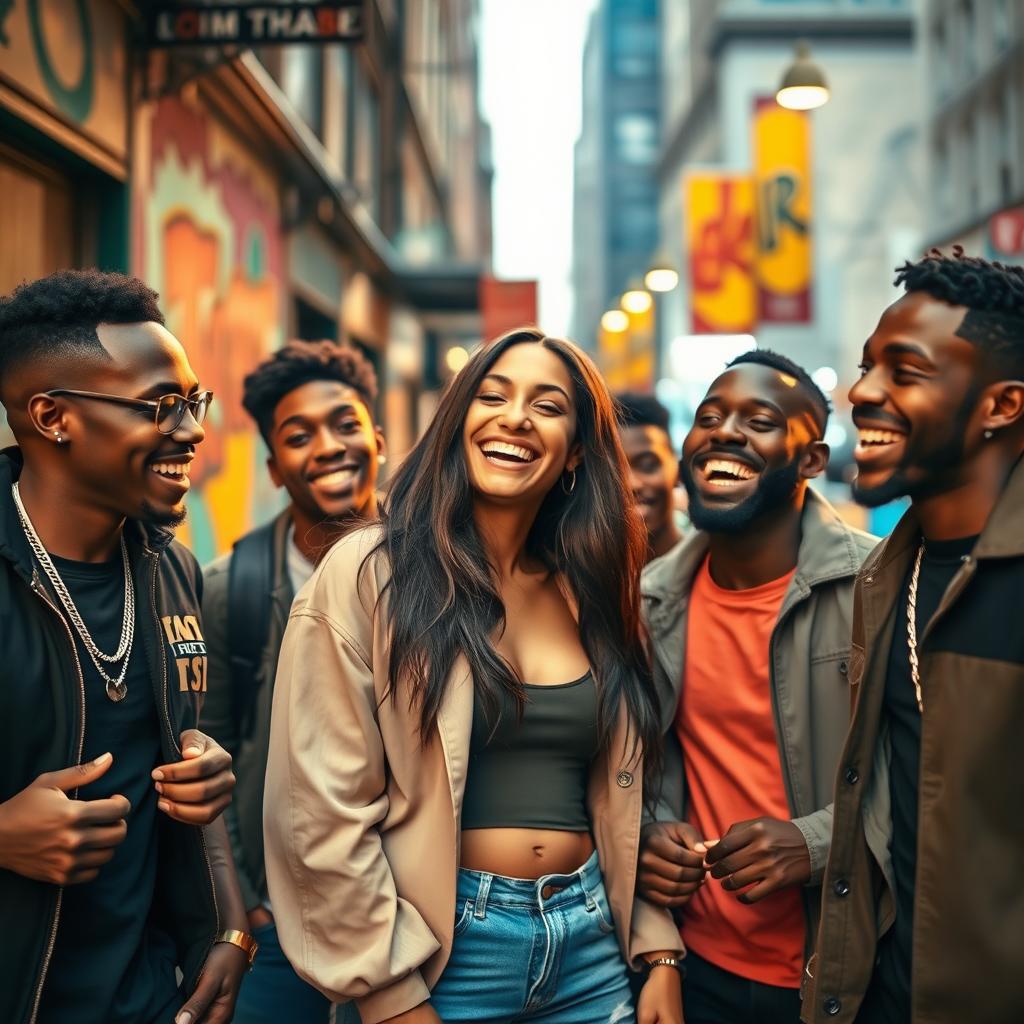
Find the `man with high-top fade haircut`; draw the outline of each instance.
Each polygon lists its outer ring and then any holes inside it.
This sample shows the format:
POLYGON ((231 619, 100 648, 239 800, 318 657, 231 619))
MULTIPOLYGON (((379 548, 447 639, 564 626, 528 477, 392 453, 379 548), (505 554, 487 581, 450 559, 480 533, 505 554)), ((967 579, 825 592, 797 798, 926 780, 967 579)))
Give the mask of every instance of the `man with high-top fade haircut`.
POLYGON ((228 1024, 241 977, 254 950, 220 818, 234 783, 228 753, 195 728, 207 685, 207 652, 200 620, 201 577, 194 559, 169 532, 184 519, 190 466, 212 395, 202 389, 179 342, 165 329, 155 294, 138 281, 112 273, 65 271, 23 286, 0 302, 0 395, 18 445, 0 454, 0 899, 0 1021, 24 1024, 228 1024))
POLYGON ((836 780, 833 839, 826 877, 817 954, 808 966, 803 1011, 805 1021, 869 1024, 994 1023, 1020 1020, 1024 1003, 1024 815, 1021 811, 1024 722, 1024 632, 1020 627, 1024 580, 1024 271, 955 252, 951 258, 936 252, 897 271, 906 294, 885 311, 864 347, 860 378, 849 393, 858 432, 856 498, 869 506, 907 495, 912 504, 893 533, 866 562, 856 584, 850 679, 855 712, 836 780))

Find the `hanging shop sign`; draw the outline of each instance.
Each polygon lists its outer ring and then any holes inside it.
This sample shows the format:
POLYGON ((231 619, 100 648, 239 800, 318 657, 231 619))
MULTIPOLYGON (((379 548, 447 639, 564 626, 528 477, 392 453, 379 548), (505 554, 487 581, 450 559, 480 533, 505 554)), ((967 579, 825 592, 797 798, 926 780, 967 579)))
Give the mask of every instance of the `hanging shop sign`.
POLYGON ((753 118, 753 155, 756 192, 756 243, 755 273, 757 284, 759 321, 763 323, 809 323, 812 318, 812 254, 811 237, 812 211, 810 118, 807 112, 782 108, 772 96, 755 99, 753 118))
POLYGON ((692 331, 696 334, 741 334, 754 332, 757 316, 757 297, 754 273, 754 187, 750 175, 708 171, 689 173, 684 180, 684 202, 691 297, 692 331))
POLYGON ((151 48, 183 46, 261 46, 291 44, 326 44, 357 41, 362 38, 364 28, 362 0, 330 0, 326 2, 285 4, 277 3, 252 3, 213 5, 165 2, 153 4, 147 13, 147 41, 151 48))

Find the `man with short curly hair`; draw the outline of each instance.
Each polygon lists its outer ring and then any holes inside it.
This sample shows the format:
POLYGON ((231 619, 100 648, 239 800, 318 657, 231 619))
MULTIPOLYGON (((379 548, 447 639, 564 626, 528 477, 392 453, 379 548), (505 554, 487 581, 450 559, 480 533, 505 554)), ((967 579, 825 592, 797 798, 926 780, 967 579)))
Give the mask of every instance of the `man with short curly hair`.
POLYGON ((207 685, 207 649, 200 616, 201 574, 193 556, 169 532, 184 519, 189 470, 212 395, 201 388, 183 348, 165 327, 156 294, 136 279, 93 271, 64 271, 24 285, 0 301, 0 395, 18 445, 0 453, 0 882, 0 1020, 16 1024, 227 1024, 252 945, 220 815, 234 785, 226 752, 195 728, 207 685))
POLYGON ((210 698, 204 709, 203 724, 234 756, 237 798, 226 818, 252 929, 262 944, 253 972, 244 982, 235 1013, 236 1024, 250 1024, 286 1020, 299 1024, 328 1021, 329 1002, 295 974, 278 946, 268 894, 263 859, 263 790, 274 680, 282 635, 292 600, 328 547, 353 525, 377 516, 376 488, 379 464, 384 461, 384 439, 372 412, 378 388, 373 367, 356 346, 325 341, 291 341, 253 371, 245 380, 243 404, 254 420, 269 449, 268 470, 274 483, 287 491, 291 504, 271 523, 249 534, 227 555, 210 565, 205 573, 204 621, 211 646, 227 655, 210 661, 210 698))

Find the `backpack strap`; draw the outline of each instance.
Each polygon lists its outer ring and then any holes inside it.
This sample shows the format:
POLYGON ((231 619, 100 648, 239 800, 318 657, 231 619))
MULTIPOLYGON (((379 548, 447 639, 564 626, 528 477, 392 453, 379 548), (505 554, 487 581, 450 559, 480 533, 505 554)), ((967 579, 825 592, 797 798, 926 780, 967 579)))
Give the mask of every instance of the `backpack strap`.
POLYGON ((258 675, 269 632, 273 601, 272 596, 274 581, 274 535, 277 524, 276 520, 243 536, 234 546, 229 569, 227 619, 227 635, 234 719, 242 738, 250 733, 254 721, 255 699, 259 686, 258 675))

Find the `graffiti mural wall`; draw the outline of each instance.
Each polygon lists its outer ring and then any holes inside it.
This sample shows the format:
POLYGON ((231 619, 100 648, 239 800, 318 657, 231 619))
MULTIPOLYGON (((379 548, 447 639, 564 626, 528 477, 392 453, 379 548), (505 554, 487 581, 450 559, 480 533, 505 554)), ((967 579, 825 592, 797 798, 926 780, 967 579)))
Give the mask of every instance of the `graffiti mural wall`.
POLYGON ((245 531, 274 514, 281 504, 264 470, 265 451, 253 424, 241 406, 242 378, 267 354, 282 343, 285 310, 282 289, 284 258, 277 180, 220 122, 196 104, 172 98, 143 106, 137 116, 133 238, 134 271, 159 292, 168 327, 184 345, 203 386, 214 390, 215 399, 193 470, 188 523, 179 535, 203 562, 224 551, 245 531))

